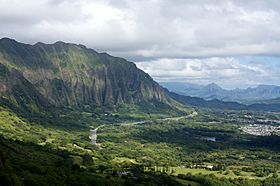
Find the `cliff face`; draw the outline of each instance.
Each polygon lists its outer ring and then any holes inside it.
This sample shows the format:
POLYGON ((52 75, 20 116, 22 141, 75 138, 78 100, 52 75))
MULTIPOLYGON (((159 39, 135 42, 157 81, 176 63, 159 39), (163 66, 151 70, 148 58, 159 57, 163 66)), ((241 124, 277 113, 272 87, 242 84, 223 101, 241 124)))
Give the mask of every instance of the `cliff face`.
POLYGON ((0 105, 7 106, 11 108, 16 109, 19 111, 30 112, 28 113, 35 112, 43 112, 51 106, 29 81, 23 77, 23 75, 18 71, 14 69, 8 69, 7 67, 0 63, 0 96, 1 94, 0 101, 0 105))
MULTIPOLYGON (((98 53, 81 45, 71 44, 60 42, 49 44, 38 43, 34 45, 30 45, 19 43, 14 40, 5 38, 0 40, 0 61, 2 69, 10 73, 8 79, 17 76, 19 81, 17 86, 21 86, 26 87, 26 83, 38 97, 42 97, 40 103, 44 99, 53 105, 58 106, 74 107, 97 106, 126 103, 131 104, 137 104, 145 101, 149 102, 154 101, 170 104, 170 98, 166 95, 164 91, 149 75, 137 68, 135 64, 129 62, 122 58, 113 57, 105 53, 98 53)), ((4 95, 4 93, 11 90, 6 87, 13 83, 3 80, 0 86, 0 94, 4 95)))

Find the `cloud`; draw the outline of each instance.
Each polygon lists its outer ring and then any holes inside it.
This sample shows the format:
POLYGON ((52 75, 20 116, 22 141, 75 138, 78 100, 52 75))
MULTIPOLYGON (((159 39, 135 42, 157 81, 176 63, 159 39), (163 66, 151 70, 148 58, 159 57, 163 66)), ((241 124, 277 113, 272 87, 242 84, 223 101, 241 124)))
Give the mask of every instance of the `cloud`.
POLYGON ((255 1, 233 0, 178 0, 174 1, 166 0, 51 0, 27 0, 23 2, 19 0, 0 0, 0 37, 10 37, 23 42, 32 44, 39 41, 50 43, 60 40, 68 42, 83 44, 98 51, 104 51, 116 56, 124 57, 132 61, 147 61, 136 65, 151 74, 158 81, 191 81, 199 83, 218 82, 225 86, 247 86, 261 83, 270 84, 279 84, 279 65, 274 65, 275 63, 279 64, 279 58, 272 60, 251 60, 252 56, 280 56, 280 0, 259 0, 255 1))
POLYGON ((274 84, 279 85, 280 73, 280 69, 278 65, 277 68, 271 68, 270 64, 256 62, 242 63, 238 59, 231 57, 211 57, 213 58, 193 59, 169 59, 167 58, 143 62, 136 63, 138 67, 148 73, 156 80, 160 82, 188 82, 202 84, 207 84, 215 82, 227 88, 232 88, 241 87, 246 88, 250 86, 255 86, 259 84, 274 84))
POLYGON ((280 55, 280 2, 276 0, 245 1, 237 0, 200 0, 196 1, 182 0, 175 1, 161 0, 145 0, 141 1, 135 0, 97 0, 93 1, 87 0, 27 0, 23 2, 19 0, 0 0, 0 35, 14 38, 24 42, 33 43, 39 41, 50 43, 59 40, 81 43, 100 51, 105 51, 131 59, 156 58, 167 57, 171 58, 227 56, 240 55, 280 55))

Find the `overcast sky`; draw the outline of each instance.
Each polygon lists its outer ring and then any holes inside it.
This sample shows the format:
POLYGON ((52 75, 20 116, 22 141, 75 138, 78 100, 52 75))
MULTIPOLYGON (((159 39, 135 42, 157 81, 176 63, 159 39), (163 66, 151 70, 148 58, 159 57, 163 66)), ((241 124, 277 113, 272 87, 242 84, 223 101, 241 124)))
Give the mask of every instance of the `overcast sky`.
POLYGON ((22 42, 33 44, 39 41, 47 43, 52 43, 58 40, 83 44, 98 51, 104 51, 114 55, 124 57, 134 62, 142 69, 147 72, 157 81, 176 81, 204 84, 215 82, 224 87, 229 88, 254 86, 258 84, 275 84, 280 85, 280 0, 163 0, 56 0, 0 0, 0 37, 10 37, 22 42))

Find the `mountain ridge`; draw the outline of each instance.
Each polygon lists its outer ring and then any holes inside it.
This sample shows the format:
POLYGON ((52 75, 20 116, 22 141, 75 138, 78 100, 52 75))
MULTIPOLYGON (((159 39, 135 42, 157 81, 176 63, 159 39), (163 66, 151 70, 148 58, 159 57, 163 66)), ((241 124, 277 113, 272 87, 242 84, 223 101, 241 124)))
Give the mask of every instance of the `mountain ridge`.
POLYGON ((227 90, 222 88, 218 85, 214 83, 209 84, 204 86, 205 85, 195 85, 187 83, 177 83, 176 82, 174 86, 171 85, 174 83, 161 83, 161 85, 167 88, 171 91, 175 92, 179 94, 188 96, 199 97, 203 98, 207 100, 211 100, 216 99, 224 101, 232 101, 239 102, 245 104, 250 104, 256 102, 256 103, 262 100, 268 100, 278 98, 280 97, 280 86, 272 85, 258 85, 257 87, 251 88, 251 87, 244 89, 239 89, 227 90))
POLYGON ((170 97, 171 97, 177 101, 188 106, 194 107, 197 108, 207 108, 214 109, 233 110, 245 110, 260 111, 279 112, 280 112, 280 103, 257 103, 246 105, 241 103, 229 101, 222 101, 217 99, 207 100, 203 99, 203 98, 187 96, 178 94, 173 92, 169 92, 170 97))
MULTIPOLYGON (((155 107, 159 102, 170 108, 177 104, 174 100, 167 95, 162 87, 156 82, 145 72, 137 68, 135 64, 124 59, 125 58, 114 57, 106 53, 99 53, 85 46, 59 41, 52 44, 45 44, 41 42, 32 45, 21 43, 9 38, 4 38, 0 40, 0 63, 8 69, 19 72, 36 90, 40 95, 52 105, 59 107, 82 108, 103 106, 121 104, 132 104, 150 107, 155 107)), ((6 86, 4 81, 0 82, 2 87, 6 86)), ((5 94, 2 92, 2 96, 5 94)))

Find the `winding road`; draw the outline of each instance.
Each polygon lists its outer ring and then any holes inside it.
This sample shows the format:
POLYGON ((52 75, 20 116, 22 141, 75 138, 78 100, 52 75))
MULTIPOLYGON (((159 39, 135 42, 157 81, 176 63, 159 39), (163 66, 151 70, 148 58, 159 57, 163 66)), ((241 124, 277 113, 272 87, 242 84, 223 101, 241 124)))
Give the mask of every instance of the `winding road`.
MULTIPOLYGON (((197 116, 199 114, 195 111, 194 110, 191 114, 184 116, 176 117, 172 117, 160 119, 156 119, 156 121, 178 121, 182 119, 185 119, 197 116)), ((101 125, 96 128, 92 130, 90 130, 91 134, 92 135, 88 137, 91 139, 92 144, 97 145, 97 130, 102 127, 106 125, 101 125)), ((117 126, 131 126, 145 123, 151 120, 144 120, 142 121, 126 123, 120 123, 114 124, 117 126)))

